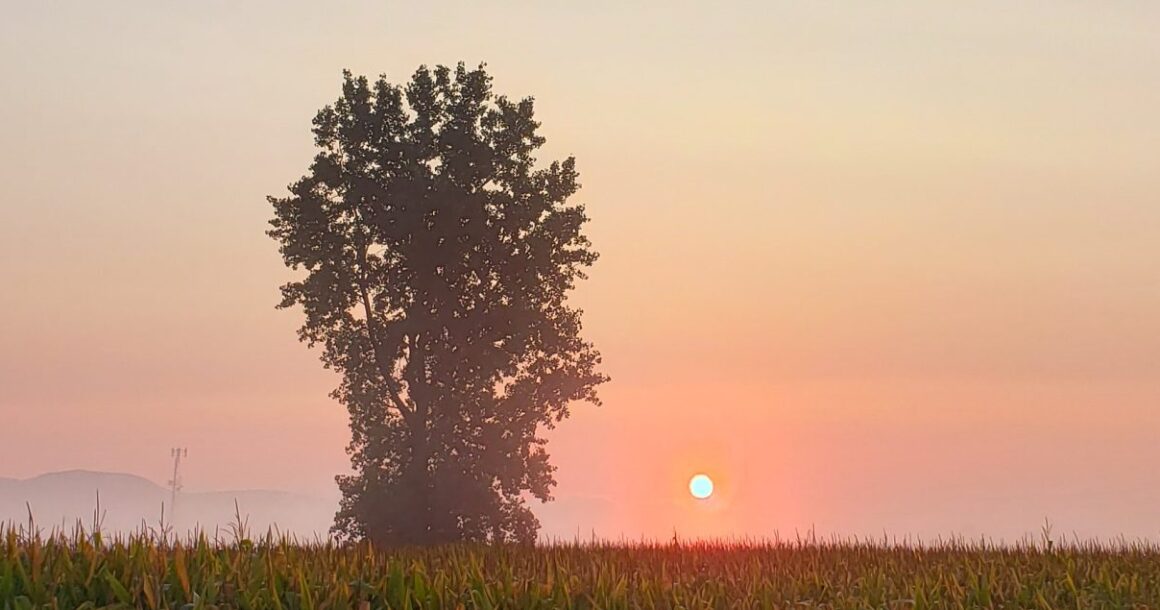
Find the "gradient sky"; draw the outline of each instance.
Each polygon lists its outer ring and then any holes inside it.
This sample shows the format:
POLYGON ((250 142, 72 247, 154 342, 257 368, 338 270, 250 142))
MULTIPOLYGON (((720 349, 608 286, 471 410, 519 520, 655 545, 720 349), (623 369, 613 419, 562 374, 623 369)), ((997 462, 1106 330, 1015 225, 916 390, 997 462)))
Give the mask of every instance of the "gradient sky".
POLYGON ((815 526, 819 533, 1019 536, 1050 518, 1058 531, 1086 536, 1160 536, 1160 65, 1160 4, 1145 2, 692 2, 481 3, 224 1, 136 2, 6 2, 0 29, 0 476, 22 477, 69 468, 126 471, 165 481, 171 445, 190 448, 184 476, 190 489, 280 488, 328 495, 345 465, 346 412, 326 397, 335 380, 294 336, 301 314, 273 309, 288 273, 264 231, 271 212, 264 199, 303 174, 313 153, 308 124, 318 108, 338 97, 342 68, 402 80, 421 63, 487 62, 501 94, 536 96, 547 158, 576 154, 600 262, 575 297, 614 381, 603 388, 604 408, 582 408, 552 436, 561 502, 549 525, 630 536, 788 534, 815 526), (718 493, 710 504, 689 500, 684 483, 699 469, 718 478, 718 493))

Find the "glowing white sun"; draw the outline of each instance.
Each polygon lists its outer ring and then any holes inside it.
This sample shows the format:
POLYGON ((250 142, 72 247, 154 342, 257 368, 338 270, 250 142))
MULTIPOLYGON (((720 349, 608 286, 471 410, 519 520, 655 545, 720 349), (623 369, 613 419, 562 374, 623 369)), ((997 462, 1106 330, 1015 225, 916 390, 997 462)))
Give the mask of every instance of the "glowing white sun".
POLYGON ((696 474, 689 480, 689 489, 690 493, 694 498, 701 499, 706 499, 710 497, 714 490, 714 485, 712 479, 708 476, 704 474, 696 474))

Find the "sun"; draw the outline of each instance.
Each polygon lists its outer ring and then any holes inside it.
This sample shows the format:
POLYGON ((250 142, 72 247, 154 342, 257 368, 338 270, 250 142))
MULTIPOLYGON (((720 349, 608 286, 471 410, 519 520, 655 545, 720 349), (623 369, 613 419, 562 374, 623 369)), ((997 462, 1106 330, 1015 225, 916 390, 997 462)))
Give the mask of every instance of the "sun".
POLYGON ((707 499, 713 494, 714 488, 714 484, 711 478, 705 474, 696 474, 689 480, 689 489, 690 493, 694 498, 701 499, 707 499))

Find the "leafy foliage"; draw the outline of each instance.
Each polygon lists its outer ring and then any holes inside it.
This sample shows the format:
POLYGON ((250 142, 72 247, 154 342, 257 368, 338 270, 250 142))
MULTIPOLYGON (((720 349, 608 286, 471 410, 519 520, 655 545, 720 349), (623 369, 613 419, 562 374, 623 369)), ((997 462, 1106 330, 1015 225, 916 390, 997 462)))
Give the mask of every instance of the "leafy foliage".
POLYGON ((301 306, 306 316, 299 338, 322 349, 322 362, 343 376, 333 395, 349 410, 352 438, 348 451, 357 475, 337 477, 344 496, 334 532, 384 543, 429 543, 461 540, 532 541, 539 526, 523 497, 549 501, 554 472, 539 432, 566 417, 573 401, 599 402, 594 388, 607 379, 596 370, 601 356, 581 335, 580 311, 567 303, 567 295, 597 257, 583 231, 585 208, 566 202, 579 188, 573 158, 537 169, 534 153, 542 144, 530 97, 517 102, 492 94, 491 79, 482 66, 472 71, 460 66, 418 69, 404 87, 345 74, 342 97, 316 114, 313 132, 319 150, 306 176, 291 186, 288 198, 270 198, 276 214, 270 231, 288 267, 306 271, 303 279, 284 285, 281 307, 301 306))
POLYGON ((918 549, 853 541, 664 544, 523 546, 463 544, 378 551, 366 545, 297 544, 268 537, 258 540, 212 541, 201 535, 180 542, 144 534, 108 541, 82 531, 43 538, 10 526, 0 529, 0 609, 63 608, 180 608, 404 610, 473 609, 792 609, 1131 608, 1160 608, 1160 549, 1148 544, 1035 546, 996 547, 952 541, 918 549))

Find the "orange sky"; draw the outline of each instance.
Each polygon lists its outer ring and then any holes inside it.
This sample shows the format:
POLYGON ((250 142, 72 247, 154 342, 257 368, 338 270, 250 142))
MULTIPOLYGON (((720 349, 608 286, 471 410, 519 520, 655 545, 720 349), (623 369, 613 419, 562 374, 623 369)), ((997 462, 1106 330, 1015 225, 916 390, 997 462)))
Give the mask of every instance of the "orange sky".
POLYGON ((1020 535, 1050 516, 1060 530, 1085 535, 1159 535, 1160 306, 1160 6, 1131 2, 976 3, 940 7, 905 3, 584 3, 584 7, 343 2, 324 12, 299 2, 17 2, 1 20, 0 262, 0 476, 24 477, 68 467, 128 471, 164 482, 170 445, 189 446, 186 479, 189 488, 270 487, 332 494, 331 476, 345 468, 345 412, 326 397, 335 381, 294 338, 300 315, 272 309, 287 273, 265 231, 266 200, 304 172, 312 153, 309 122, 317 108, 337 98, 342 68, 403 79, 420 63, 487 60, 502 94, 535 94, 550 157, 576 154, 600 261, 576 296, 611 376, 601 410, 583 408, 553 436, 561 504, 544 518, 558 531, 592 527, 607 535, 790 534, 816 525, 819 532, 1020 535), (684 484, 699 469, 718 477, 718 494, 710 504, 689 501, 684 484))

